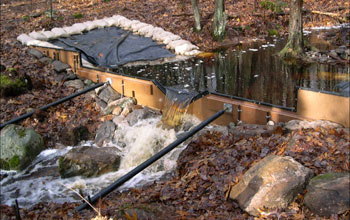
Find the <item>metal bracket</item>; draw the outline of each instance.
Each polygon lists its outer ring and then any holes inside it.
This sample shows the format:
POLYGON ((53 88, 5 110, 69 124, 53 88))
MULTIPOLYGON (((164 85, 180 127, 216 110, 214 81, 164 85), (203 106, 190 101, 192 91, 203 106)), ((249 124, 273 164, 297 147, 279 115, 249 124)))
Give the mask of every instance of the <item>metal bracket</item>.
POLYGON ((233 112, 233 108, 231 104, 225 103, 224 104, 224 108, 225 112, 232 113, 233 112))

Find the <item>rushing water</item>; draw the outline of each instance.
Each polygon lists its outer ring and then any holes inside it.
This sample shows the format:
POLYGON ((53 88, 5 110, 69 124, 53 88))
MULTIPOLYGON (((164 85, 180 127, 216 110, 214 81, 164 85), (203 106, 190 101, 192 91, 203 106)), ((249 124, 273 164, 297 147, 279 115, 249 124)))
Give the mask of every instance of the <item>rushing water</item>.
POLYGON ((341 65, 317 64, 312 64, 305 66, 293 66, 287 65, 276 55, 284 46, 285 40, 275 38, 264 44, 255 43, 239 47, 233 50, 214 54, 212 57, 195 59, 174 63, 153 66, 139 67, 126 67, 122 71, 126 74, 143 77, 151 79, 155 79, 165 86, 179 86, 197 91, 208 91, 233 96, 241 97, 257 101, 293 108, 295 103, 296 93, 296 86, 304 87, 322 91, 338 92, 339 88, 336 85, 341 82, 350 80, 350 71, 349 66, 341 65))
MULTIPOLYGON (((161 149, 176 140, 176 136, 182 133, 182 129, 176 132, 174 129, 163 129, 160 125, 161 115, 154 118, 139 120, 137 124, 129 126, 127 122, 119 124, 115 134, 115 140, 107 145, 119 148, 122 159, 119 171, 108 173, 98 177, 92 178, 75 177, 63 179, 58 175, 58 158, 68 152, 73 147, 67 147, 63 149, 51 149, 43 151, 29 168, 22 172, 7 172, 8 176, 1 180, 1 204, 13 205, 16 198, 21 207, 29 207, 39 202, 55 202, 60 203, 67 202, 80 201, 79 197, 67 187, 79 190, 85 195, 93 195, 103 188, 107 186, 129 171, 149 158, 161 149)), ((120 189, 134 187, 158 179, 166 173, 169 173, 175 169, 177 157, 185 146, 181 145, 172 151, 123 185, 120 189)), ((199 122, 194 117, 186 117, 187 122, 193 125, 199 122)), ((88 142, 81 145, 85 146, 96 147, 92 142, 88 142)))

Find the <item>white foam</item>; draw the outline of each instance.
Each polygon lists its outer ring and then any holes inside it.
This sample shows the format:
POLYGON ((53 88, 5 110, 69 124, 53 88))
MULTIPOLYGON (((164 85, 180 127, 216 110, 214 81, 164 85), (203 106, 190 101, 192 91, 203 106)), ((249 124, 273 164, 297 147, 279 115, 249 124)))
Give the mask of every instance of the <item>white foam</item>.
MULTIPOLYGON (((109 143, 108 146, 117 147, 121 150, 120 154, 122 157, 120 169, 115 172, 111 172, 95 178, 89 178, 75 177, 63 179, 59 177, 47 176, 33 179, 29 177, 35 173, 41 173, 43 169, 57 169, 59 157, 67 153, 73 147, 67 147, 63 149, 49 149, 40 153, 30 168, 20 173, 8 172, 9 176, 1 180, 0 184, 2 189, 1 204, 13 205, 16 199, 18 200, 20 207, 30 207, 39 202, 55 202, 59 203, 80 201, 79 197, 67 187, 82 191, 84 195, 94 195, 103 188, 108 186, 122 176, 135 167, 143 162, 176 139, 176 133, 174 129, 166 130, 158 126, 161 119, 159 115, 158 117, 154 118, 139 120, 134 126, 129 126, 128 123, 120 123, 116 132, 114 143, 109 143)), ((175 169, 177 159, 184 146, 180 145, 172 151, 143 171, 124 184, 119 190, 138 186, 157 179, 166 173, 175 169)), ((186 115, 184 118, 192 123, 198 123, 198 119, 186 115)), ((84 146, 96 147, 92 142, 87 142, 84 146)))

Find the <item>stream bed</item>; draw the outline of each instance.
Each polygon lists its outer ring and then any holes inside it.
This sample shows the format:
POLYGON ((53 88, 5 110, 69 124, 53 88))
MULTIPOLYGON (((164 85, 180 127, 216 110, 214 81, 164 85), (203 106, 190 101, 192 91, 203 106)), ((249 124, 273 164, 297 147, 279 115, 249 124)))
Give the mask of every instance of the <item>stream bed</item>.
MULTIPOLYGON (((120 150, 121 162, 119 171, 107 173, 101 176, 90 178, 79 177, 61 178, 58 172, 58 159, 75 146, 68 146, 61 149, 48 149, 40 153, 32 164, 24 171, 17 173, 13 171, 1 171, 2 175, 6 174, 8 176, 1 179, 1 204, 12 206, 17 198, 20 207, 30 207, 39 202, 54 202, 59 203, 81 201, 78 195, 68 188, 72 188, 86 196, 92 196, 103 188, 108 186, 129 171, 149 158, 164 147, 176 140, 177 136, 184 132, 182 129, 176 131, 173 129, 164 129, 160 126, 161 116, 157 116, 152 118, 139 120, 135 125, 130 126, 126 123, 119 124, 113 143, 109 143, 103 146, 115 147, 120 150)), ((169 174, 175 169, 178 156, 186 144, 182 144, 146 169, 124 184, 119 190, 137 186, 159 179, 165 174, 169 174)), ((197 119, 190 117, 185 117, 187 122, 192 126, 198 123, 197 119)), ((97 147, 92 141, 82 143, 77 146, 82 146, 97 147)))

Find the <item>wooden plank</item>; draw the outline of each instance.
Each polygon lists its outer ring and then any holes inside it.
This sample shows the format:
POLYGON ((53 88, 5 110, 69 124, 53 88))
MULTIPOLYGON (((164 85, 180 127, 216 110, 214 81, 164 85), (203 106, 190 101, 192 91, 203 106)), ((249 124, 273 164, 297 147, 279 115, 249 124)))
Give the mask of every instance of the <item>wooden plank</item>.
POLYGON ((350 112, 350 98, 348 97, 341 96, 301 89, 299 89, 298 92, 297 113, 303 117, 307 117, 314 120, 329 120, 341 124, 346 127, 350 126, 349 118, 350 112))

